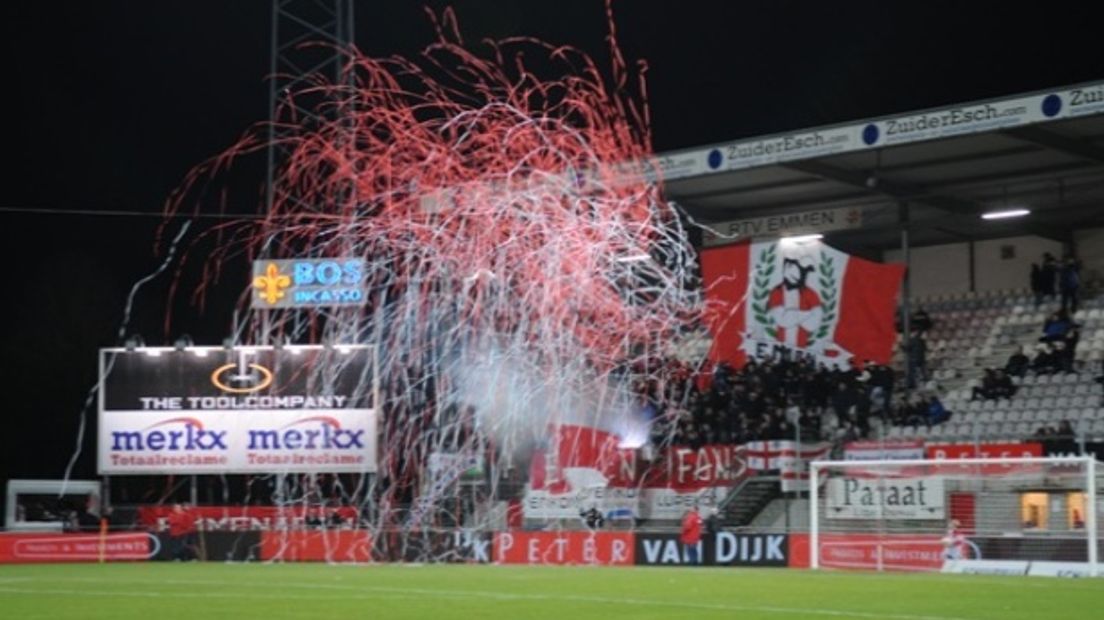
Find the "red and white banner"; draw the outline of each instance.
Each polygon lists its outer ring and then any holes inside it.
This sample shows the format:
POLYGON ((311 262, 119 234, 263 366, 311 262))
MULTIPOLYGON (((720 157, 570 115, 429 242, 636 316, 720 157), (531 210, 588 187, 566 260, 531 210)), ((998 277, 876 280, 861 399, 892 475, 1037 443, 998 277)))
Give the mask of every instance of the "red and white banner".
POLYGON ((748 468, 752 472, 778 471, 781 479, 781 487, 784 492, 808 490, 809 466, 810 461, 826 459, 831 451, 831 444, 826 442, 799 443, 790 440, 748 442, 745 446, 748 468))
POLYGON ((261 536, 260 560, 298 561, 357 562, 371 562, 372 538, 366 530, 334 530, 332 531, 310 531, 264 532, 261 536))
POLYGON ((593 507, 608 516, 638 517, 638 478, 636 450, 618 448, 621 439, 612 432, 593 427, 577 425, 561 425, 555 431, 553 443, 548 451, 535 453, 530 466, 530 483, 523 504, 526 518, 578 518, 581 512, 593 507))
POLYGON ((881 264, 854 257, 816 241, 801 243, 784 240, 762 242, 747 242, 701 251, 702 271, 708 304, 706 319, 714 338, 710 360, 727 361, 740 368, 747 360, 772 356, 777 347, 814 355, 821 363, 842 369, 867 360, 888 364, 896 336, 894 317, 897 294, 905 271, 902 264, 881 264))
POLYGON ((783 492, 806 490, 808 485, 808 463, 829 456, 831 444, 824 442, 802 444, 789 440, 751 442, 745 445, 708 445, 697 449, 673 445, 648 466, 637 461, 637 451, 619 448, 619 438, 613 433, 590 427, 564 425, 558 429, 554 448, 546 452, 538 452, 531 463, 530 484, 523 502, 525 518, 550 519, 579 518, 581 512, 594 507, 608 518, 678 519, 691 507, 710 508, 719 504, 738 481, 757 472, 779 472, 783 492))
POLYGON ((1042 444, 1033 442, 1011 442, 1007 443, 967 444, 928 444, 927 449, 927 458, 938 460, 973 458, 1002 458, 1041 457, 1043 453, 1042 444))
POLYGON ((844 449, 844 460, 916 460, 925 458, 925 444, 923 440, 889 440, 885 441, 856 441, 845 444, 844 449))
POLYGON ((495 533, 493 543, 493 558, 496 563, 511 564, 553 564, 632 565, 634 561, 634 534, 625 532, 542 532, 510 531, 495 533))
MULTIPOLYGON (((358 513, 356 507, 334 507, 328 508, 300 506, 198 506, 184 508, 185 519, 193 523, 197 531, 279 531, 308 529, 319 524, 324 524, 328 527, 352 528, 356 525, 358 513)), ((154 506, 142 506, 138 508, 138 523, 145 528, 159 532, 169 531, 173 510, 171 506, 158 505, 154 506)))
POLYGON ((748 473, 742 447, 731 445, 709 445, 695 450, 684 446, 671 447, 649 465, 638 461, 636 450, 619 448, 620 438, 602 429, 573 425, 562 425, 558 430, 554 447, 547 452, 538 452, 531 463, 530 484, 523 502, 525 517, 545 519, 579 518, 581 512, 594 507, 608 518, 633 518, 678 519, 692 506, 711 507, 722 499, 733 484, 748 473))
POLYGON ((682 491, 692 491, 721 486, 731 486, 746 476, 749 470, 746 458, 746 448, 742 446, 719 444, 706 446, 696 449, 684 446, 673 446, 666 450, 649 471, 644 484, 652 488, 669 488, 682 491))
POLYGON ((0 533, 0 563, 77 562, 117 561, 140 561, 149 559, 159 552, 158 539, 149 533, 137 533, 84 534, 70 533, 57 534, 43 533, 0 533))
MULTIPOLYGON (((819 538, 819 562, 822 567, 871 570, 879 569, 906 571, 940 571, 943 565, 944 546, 940 535, 920 535, 888 534, 881 536, 870 534, 821 534, 819 538)), ((790 535, 790 567, 809 567, 809 553, 810 537, 805 534, 790 535)))
POLYGON ((641 518, 670 520, 679 519, 693 506, 707 513, 724 500, 735 483, 750 475, 744 446, 726 445, 707 445, 697 449, 680 446, 670 447, 647 473, 641 495, 641 518))

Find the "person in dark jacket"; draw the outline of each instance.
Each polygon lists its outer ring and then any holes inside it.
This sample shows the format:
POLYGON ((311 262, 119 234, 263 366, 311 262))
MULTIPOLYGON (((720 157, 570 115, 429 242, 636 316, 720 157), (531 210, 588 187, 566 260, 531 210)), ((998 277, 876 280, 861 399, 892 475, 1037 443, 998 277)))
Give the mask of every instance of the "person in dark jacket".
POLYGON ((1009 357, 1004 369, 1007 374, 1011 376, 1024 377, 1030 365, 1030 361, 1024 351, 1022 345, 1018 350, 1009 357))
POLYGON ((580 516, 584 521, 588 529, 593 530, 601 529, 604 525, 605 519, 601 512, 595 507, 593 506, 587 510, 580 513, 580 516))
POLYGON ((1042 271, 1038 263, 1032 263, 1030 275, 1030 285, 1034 298, 1034 302, 1036 309, 1040 305, 1045 294, 1043 284, 1043 278, 1042 271))
POLYGON ((1057 264, 1054 256, 1049 253, 1044 253, 1043 264, 1041 268, 1040 280, 1041 288, 1044 297, 1055 298, 1055 287, 1057 275, 1057 264))
POLYGON ((1058 283, 1061 296, 1061 306, 1064 311, 1075 313, 1079 306, 1079 294, 1081 261, 1072 256, 1066 256, 1058 272, 1058 283))

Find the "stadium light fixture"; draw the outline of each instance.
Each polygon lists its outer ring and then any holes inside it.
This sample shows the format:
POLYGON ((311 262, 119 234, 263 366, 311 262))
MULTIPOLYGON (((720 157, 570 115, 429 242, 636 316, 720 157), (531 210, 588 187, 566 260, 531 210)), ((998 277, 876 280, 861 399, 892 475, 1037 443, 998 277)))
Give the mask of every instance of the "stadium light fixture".
POLYGON ((981 218, 985 220, 991 220, 1012 218, 1025 216, 1030 214, 1030 210, 1021 208, 1019 209, 1012 209, 988 212, 981 215, 981 218))
POLYGON ((791 236, 784 236, 781 240, 789 243, 800 244, 822 239, 824 234, 814 233, 810 234, 791 236))

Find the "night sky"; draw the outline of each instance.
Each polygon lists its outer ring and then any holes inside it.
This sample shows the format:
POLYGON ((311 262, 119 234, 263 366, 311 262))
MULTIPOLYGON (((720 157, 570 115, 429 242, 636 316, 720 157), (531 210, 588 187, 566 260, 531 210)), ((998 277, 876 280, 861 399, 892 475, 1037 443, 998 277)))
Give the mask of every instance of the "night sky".
MULTIPOLYGON (((0 189, 0 257, 3 261, 2 311, 3 415, 0 477, 58 478, 72 452, 82 403, 95 378, 97 347, 119 344, 115 336, 130 285, 160 264, 152 250, 159 217, 17 213, 13 209, 120 210, 156 215, 190 168, 227 147, 251 124, 266 118, 271 8, 266 0, 7 2, 2 6, 4 161, 0 189)), ((1104 77, 1098 22, 1087 3, 1022 6, 1007 2, 620 1, 614 4, 621 49, 629 62, 646 59, 656 149, 660 151, 1082 82, 1104 77)), ((502 1, 429 2, 429 7, 455 6, 466 41, 526 34, 584 49, 607 67, 605 14, 602 0, 502 1)), ((395 0, 356 4, 356 44, 369 55, 414 54, 433 38, 421 1, 395 0)), ((162 330, 166 282, 163 277, 137 295, 130 332, 142 334, 148 344, 166 344, 179 334, 162 330)), ((201 343, 219 343, 229 327, 231 300, 214 300, 208 309, 181 312, 181 328, 201 343)), ((94 445, 87 439, 75 476, 94 477, 94 445)), ((260 184, 261 178, 246 166, 244 183, 260 184)), ((243 202, 231 210, 256 211, 257 203, 243 202)), ((89 411, 89 439, 94 431, 94 411, 89 411)))

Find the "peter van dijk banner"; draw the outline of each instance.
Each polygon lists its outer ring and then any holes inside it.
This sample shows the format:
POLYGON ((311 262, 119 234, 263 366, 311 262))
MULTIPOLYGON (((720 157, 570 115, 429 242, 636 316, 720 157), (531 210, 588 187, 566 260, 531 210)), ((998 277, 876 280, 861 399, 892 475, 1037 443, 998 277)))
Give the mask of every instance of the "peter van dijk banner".
POLYGON ((503 564, 600 565, 633 565, 634 534, 626 532, 591 532, 573 531, 551 532, 508 531, 495 533, 493 540, 493 562, 503 564))
MULTIPOLYGON (((704 534, 698 548, 701 564, 708 566, 770 566, 783 567, 788 565, 788 536, 783 534, 744 534, 722 531, 714 534, 704 534)), ((637 565, 682 565, 691 563, 677 534, 636 534, 635 559, 637 565)))
POLYGON ((271 348, 127 351, 101 350, 101 380, 98 443, 98 461, 100 474, 192 474, 302 472, 368 472, 376 470, 376 411, 373 405, 374 380, 371 376, 371 348, 346 346, 334 350, 315 347, 275 350, 271 348))

